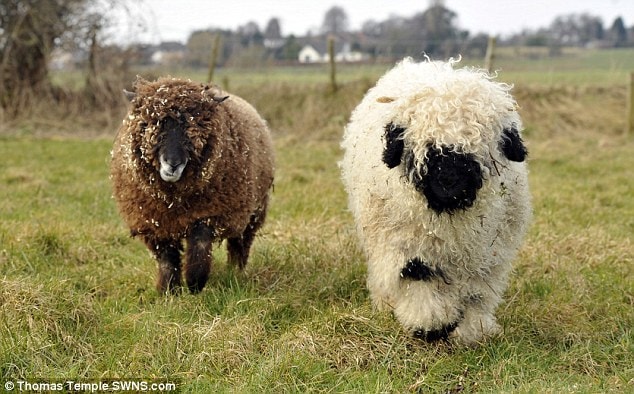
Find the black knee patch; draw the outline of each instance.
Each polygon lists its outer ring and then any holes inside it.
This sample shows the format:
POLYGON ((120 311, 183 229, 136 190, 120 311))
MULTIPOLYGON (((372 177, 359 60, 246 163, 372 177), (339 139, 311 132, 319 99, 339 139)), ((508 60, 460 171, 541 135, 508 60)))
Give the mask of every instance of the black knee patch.
POLYGON ((420 329, 414 330, 413 335, 415 338, 423 340, 427 342, 435 342, 440 340, 444 340, 448 339, 449 335, 456 329, 459 323, 458 321, 446 325, 438 329, 434 330, 430 330, 420 329))
POLYGON ((523 162, 528 154, 526 147, 525 147, 517 129, 515 127, 511 127, 503 130, 502 138, 499 143, 499 148, 500 150, 508 160, 519 162, 523 162))
POLYGON ((416 257, 415 258, 409 259, 405 267, 402 269, 400 274, 401 278, 405 278, 413 280, 431 281, 436 275, 435 270, 426 265, 420 258, 416 257))
POLYGON ((444 273, 439 267, 433 268, 429 266, 418 257, 408 259, 406 266, 402 269, 400 274, 401 278, 419 281, 430 281, 436 278, 441 278, 445 283, 450 284, 444 273))

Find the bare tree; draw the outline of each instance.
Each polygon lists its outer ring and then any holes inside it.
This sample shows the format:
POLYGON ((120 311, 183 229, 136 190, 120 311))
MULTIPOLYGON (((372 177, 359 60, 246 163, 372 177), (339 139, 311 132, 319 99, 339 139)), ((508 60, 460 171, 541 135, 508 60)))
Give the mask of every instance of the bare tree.
POLYGON ((58 99, 74 97, 80 97, 83 93, 87 93, 88 103, 98 103, 102 106, 118 102, 121 82, 131 55, 131 51, 123 51, 117 46, 104 46, 104 30, 113 20, 107 17, 115 8, 122 9, 131 17, 128 7, 122 0, 0 0, 0 109, 11 116, 22 112, 38 100, 58 99), (81 52, 88 54, 85 90, 81 92, 71 92, 63 87, 53 86, 50 80, 48 67, 53 51, 58 48, 74 53, 81 52))
POLYGON ((626 45, 628 37, 627 30, 623 21, 622 17, 618 16, 614 21, 609 31, 610 38, 613 43, 614 47, 622 47, 626 45))
POLYGON ((282 38, 281 27, 279 19, 274 17, 269 20, 266 26, 264 33, 264 37, 267 38, 274 39, 278 39, 282 38))
POLYGON ((84 12, 88 0, 3 0, 0 4, 0 57, 0 100, 0 106, 6 107, 8 103, 20 96, 23 91, 37 92, 47 87, 48 61, 55 44, 72 26, 78 15, 84 12))
POLYGON ((603 39, 604 30, 602 22, 600 18, 586 13, 580 14, 573 14, 558 16, 552 23, 550 27, 550 34, 557 44, 562 45, 582 46, 593 40, 599 40, 603 39))
POLYGON ((325 13, 324 18, 321 29, 321 33, 330 33, 335 34, 344 32, 348 31, 349 23, 347 14, 343 8, 338 6, 334 6, 325 13))
POLYGON ((410 39, 413 43, 418 41, 422 46, 421 50, 430 55, 437 55, 448 56, 452 54, 456 42, 460 35, 460 31, 455 24, 457 14, 444 6, 444 2, 439 0, 431 1, 431 6, 425 11, 414 16, 409 22, 409 27, 410 39))

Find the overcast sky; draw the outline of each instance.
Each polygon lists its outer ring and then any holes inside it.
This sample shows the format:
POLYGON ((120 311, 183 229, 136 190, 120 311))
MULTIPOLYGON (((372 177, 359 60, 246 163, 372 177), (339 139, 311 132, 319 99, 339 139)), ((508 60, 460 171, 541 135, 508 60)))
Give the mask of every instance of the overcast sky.
MULTIPOLYGON (((390 15, 411 16, 428 8, 429 0, 224 0, 220 1, 206 0, 141 0, 141 3, 127 3, 131 15, 142 15, 148 31, 140 34, 138 29, 128 25, 118 27, 118 35, 124 36, 120 40, 126 43, 137 42, 186 41, 191 31, 215 27, 233 29, 254 20, 263 30, 272 17, 280 18, 283 35, 293 34, 301 36, 311 29, 316 29, 321 26, 325 12, 334 5, 341 6, 347 13, 351 30, 358 30, 365 21, 372 19, 379 21, 387 19, 390 15)), ((575 13, 588 13, 601 17, 605 28, 609 28, 616 17, 621 15, 627 27, 634 25, 634 0, 445 0, 445 6, 458 14, 457 26, 474 34, 479 32, 503 36, 523 30, 548 26, 557 16, 575 13)))

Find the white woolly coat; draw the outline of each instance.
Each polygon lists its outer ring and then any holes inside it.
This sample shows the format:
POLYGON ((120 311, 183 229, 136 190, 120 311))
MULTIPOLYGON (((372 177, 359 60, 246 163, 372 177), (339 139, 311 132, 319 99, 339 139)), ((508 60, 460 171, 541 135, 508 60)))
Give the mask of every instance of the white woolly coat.
POLYGON ((506 285, 511 265, 527 229, 531 214, 526 163, 509 161, 499 150, 503 129, 513 127, 521 131, 522 125, 508 85, 495 82, 482 71, 471 69, 453 69, 453 62, 416 62, 406 58, 381 78, 353 112, 342 143, 345 153, 341 165, 344 184, 349 195, 349 206, 355 218, 359 237, 368 259, 368 286, 376 307, 393 309, 398 320, 409 330, 434 330, 452 322, 460 321, 456 334, 469 344, 498 328, 492 313, 499 302, 506 285), (429 147, 452 146, 461 152, 472 154, 481 167, 483 183, 472 206, 452 213, 437 213, 428 207, 425 197, 409 182, 401 164, 391 170, 382 161, 385 127, 389 122, 404 128, 404 146, 415 154, 418 172, 425 173, 424 159, 429 147), (400 273, 407 261, 415 256, 443 270, 450 282, 404 281, 400 273))

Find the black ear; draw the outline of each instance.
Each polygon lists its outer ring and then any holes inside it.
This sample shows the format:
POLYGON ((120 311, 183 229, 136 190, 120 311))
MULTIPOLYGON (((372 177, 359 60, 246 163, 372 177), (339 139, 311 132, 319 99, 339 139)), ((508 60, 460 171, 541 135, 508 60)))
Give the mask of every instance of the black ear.
POLYGON ((385 147, 383 153, 382 159, 388 168, 394 168, 400 164, 404 148, 404 142, 402 138, 405 128, 399 127, 391 123, 390 123, 385 126, 385 132, 384 136, 385 142, 385 147))
POLYGON ((517 129, 514 127, 504 129, 501 141, 499 143, 499 148, 506 158, 512 161, 520 162, 524 161, 528 153, 526 147, 525 147, 517 129))

